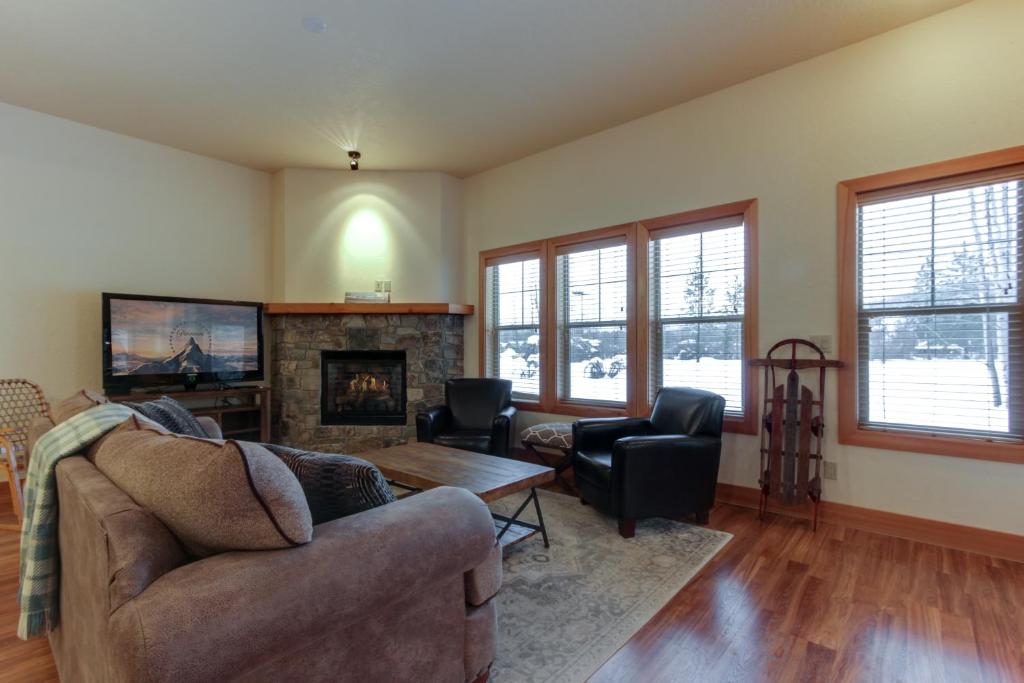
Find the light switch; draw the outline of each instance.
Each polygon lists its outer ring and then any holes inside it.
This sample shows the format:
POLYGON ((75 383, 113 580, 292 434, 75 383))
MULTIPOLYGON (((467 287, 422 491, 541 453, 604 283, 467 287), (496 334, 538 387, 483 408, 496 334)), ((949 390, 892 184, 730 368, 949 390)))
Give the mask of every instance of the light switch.
POLYGON ((825 354, 829 354, 833 352, 832 339, 832 335, 812 335, 808 337, 812 343, 816 344, 825 354))

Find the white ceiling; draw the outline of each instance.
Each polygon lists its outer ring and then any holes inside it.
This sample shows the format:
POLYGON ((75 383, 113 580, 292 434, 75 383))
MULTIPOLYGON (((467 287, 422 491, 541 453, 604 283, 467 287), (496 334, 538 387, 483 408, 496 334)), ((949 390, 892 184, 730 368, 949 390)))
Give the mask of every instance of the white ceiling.
POLYGON ((659 110, 962 4, 960 0, 262 0, 0 0, 0 100, 144 139, 265 170, 287 167, 346 167, 346 148, 358 147, 366 169, 437 170, 465 176, 659 110), (301 28, 306 16, 323 17, 329 30, 315 35, 301 28))

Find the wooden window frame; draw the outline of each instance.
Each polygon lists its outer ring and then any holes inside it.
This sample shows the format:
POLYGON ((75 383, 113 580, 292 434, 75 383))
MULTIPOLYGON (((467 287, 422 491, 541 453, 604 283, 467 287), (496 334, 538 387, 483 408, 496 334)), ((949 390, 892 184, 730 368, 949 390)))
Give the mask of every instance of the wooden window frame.
POLYGON ((758 434, 758 373, 746 363, 758 353, 758 252, 757 199, 743 201, 637 221, 483 251, 479 255, 479 285, 478 331, 479 373, 484 376, 487 370, 486 353, 487 317, 486 268, 517 257, 539 258, 541 297, 540 400, 536 402, 513 402, 521 410, 579 417, 614 417, 650 414, 649 381, 648 246, 652 236, 662 231, 685 229, 687 225, 715 219, 743 215, 745 230, 745 284, 743 417, 726 417, 724 429, 727 433, 758 434), (627 296, 627 401, 622 407, 581 400, 566 400, 558 396, 558 359, 557 254, 561 248, 623 237, 627 248, 627 279, 631 283, 627 296))
POLYGON ((753 435, 759 433, 758 408, 759 377, 757 370, 748 363, 758 354, 758 248, 757 199, 750 199, 638 222, 637 286, 643 290, 638 296, 643 303, 637 315, 638 353, 643 391, 640 397, 640 412, 648 415, 653 407, 650 402, 651 362, 650 317, 651 275, 649 271, 648 252, 651 241, 668 235, 701 232, 700 223, 742 215, 744 226, 744 262, 743 371, 743 416, 726 416, 723 429, 728 432, 753 435))
POLYGON ((634 374, 637 336, 636 331, 636 222, 617 225, 558 237, 547 240, 547 282, 551 284, 546 288, 545 293, 548 298, 547 313, 548 342, 546 347, 550 361, 545 384, 549 387, 549 403, 552 413, 586 417, 608 417, 637 415, 637 378, 634 374), (627 335, 627 395, 625 405, 620 407, 584 400, 571 400, 559 396, 558 375, 561 369, 558 365, 558 345, 560 337, 557 300, 557 258, 559 249, 599 242, 617 238, 624 239, 627 252, 627 313, 626 317, 627 335))
POLYGON ((844 365, 838 377, 839 419, 838 440, 842 444, 901 451, 1024 464, 1024 444, 979 438, 932 434, 893 428, 865 428, 860 425, 858 396, 859 358, 857 342, 857 211, 859 195, 882 190, 896 190, 901 187, 936 181, 952 180, 957 177, 1024 163, 1024 146, 1010 148, 843 181, 837 184, 839 352, 844 365))
POLYGON ((540 330, 541 346, 538 350, 540 357, 541 372, 538 378, 539 384, 539 396, 537 401, 512 401, 519 410, 546 412, 545 396, 546 390, 547 341, 546 336, 546 308, 548 300, 547 288, 546 247, 544 241, 535 241, 481 252, 479 262, 478 354, 479 358, 479 372, 481 376, 487 376, 488 360, 486 356, 487 350, 487 318, 489 314, 489 308, 487 304, 486 269, 491 266, 537 258, 539 262, 539 286, 540 290, 538 324, 540 330))

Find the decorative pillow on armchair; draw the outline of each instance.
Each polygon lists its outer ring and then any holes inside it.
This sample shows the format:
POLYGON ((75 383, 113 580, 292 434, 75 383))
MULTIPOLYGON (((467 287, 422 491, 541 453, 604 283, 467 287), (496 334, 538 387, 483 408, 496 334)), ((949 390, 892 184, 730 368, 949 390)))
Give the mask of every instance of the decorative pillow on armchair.
POLYGON ((279 457, 297 477, 307 500, 314 524, 319 524, 393 502, 397 499, 380 471, 371 463, 352 456, 311 452, 273 444, 260 444, 279 457))

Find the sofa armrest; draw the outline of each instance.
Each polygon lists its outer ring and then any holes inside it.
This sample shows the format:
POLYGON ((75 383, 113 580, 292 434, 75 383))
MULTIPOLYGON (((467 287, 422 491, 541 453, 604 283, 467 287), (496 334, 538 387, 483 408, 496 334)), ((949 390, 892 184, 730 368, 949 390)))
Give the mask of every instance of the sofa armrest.
POLYGON ((417 440, 424 443, 432 443, 436 436, 450 429, 451 421, 451 411, 446 405, 442 405, 429 408, 417 414, 416 420, 417 440))
POLYGON ((441 487, 355 515, 315 526, 312 541, 300 547, 269 551, 230 552, 196 561, 167 574, 112 615, 110 633, 126 680, 224 680, 240 674, 250 662, 275 656, 298 642, 310 641, 351 626, 408 596, 428 591, 448 579, 462 583, 465 573, 489 559, 496 540, 489 509, 476 497, 464 489, 441 487))
POLYGON ((513 406, 507 406, 498 413, 493 420, 492 427, 491 452, 496 455, 508 457, 510 451, 513 425, 518 410, 513 406))
POLYGON ((618 439, 629 436, 646 435, 651 431, 649 420, 645 418, 624 417, 620 418, 596 418, 576 420, 573 424, 573 452, 597 450, 602 451, 610 451, 613 445, 618 439))
POLYGON ((220 425, 211 416, 197 416, 197 420, 207 435, 208 438, 215 439, 223 439, 223 434, 220 425))

